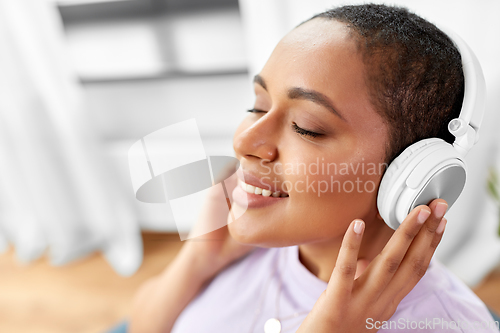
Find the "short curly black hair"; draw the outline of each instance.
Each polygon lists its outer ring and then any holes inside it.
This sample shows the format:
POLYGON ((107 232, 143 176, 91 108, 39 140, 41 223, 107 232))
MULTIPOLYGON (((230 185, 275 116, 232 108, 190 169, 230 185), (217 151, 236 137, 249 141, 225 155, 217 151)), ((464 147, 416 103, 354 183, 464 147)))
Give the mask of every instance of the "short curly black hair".
POLYGON ((408 146, 424 138, 438 137, 452 144, 454 138, 447 129, 448 122, 459 115, 462 105, 464 90, 464 78, 460 53, 448 36, 433 24, 401 7, 372 4, 352 5, 335 8, 313 16, 310 20, 318 18, 332 19, 346 24, 350 30, 363 57, 366 69, 366 77, 373 104, 389 126, 390 140, 386 149, 386 162, 389 163, 408 146))

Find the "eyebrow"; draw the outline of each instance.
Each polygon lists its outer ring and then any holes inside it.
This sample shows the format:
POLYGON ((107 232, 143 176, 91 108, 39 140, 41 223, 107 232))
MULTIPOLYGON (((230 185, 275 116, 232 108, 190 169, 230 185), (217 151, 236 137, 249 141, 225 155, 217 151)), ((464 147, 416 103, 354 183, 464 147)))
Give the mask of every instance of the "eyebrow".
MULTIPOLYGON (((332 103, 328 97, 323 94, 319 92, 298 87, 288 89, 288 99, 294 99, 307 100, 322 106, 326 108, 337 116, 342 120, 346 121, 346 119, 334 108, 332 103)), ((267 91, 267 87, 265 81, 261 76, 257 74, 254 78, 254 83, 258 84, 267 91)))
POLYGON ((263 78, 259 75, 258 74, 254 76, 254 83, 256 83, 263 87, 267 92, 267 87, 265 82, 263 78))

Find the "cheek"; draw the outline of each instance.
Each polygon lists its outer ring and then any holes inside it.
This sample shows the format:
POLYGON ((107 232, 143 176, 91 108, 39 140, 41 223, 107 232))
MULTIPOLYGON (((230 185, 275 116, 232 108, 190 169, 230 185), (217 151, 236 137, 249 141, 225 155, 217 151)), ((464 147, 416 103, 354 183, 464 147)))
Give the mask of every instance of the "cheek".
POLYGON ((311 169, 306 170, 306 174, 288 176, 289 183, 292 187, 290 193, 290 204, 297 209, 296 214, 304 212, 309 216, 314 216, 314 222, 311 218, 309 223, 331 225, 333 220, 348 224, 355 218, 367 219, 376 214, 376 200, 380 178, 378 174, 369 174, 362 164, 357 168, 355 163, 328 164, 319 160, 319 163, 310 163, 311 169))
MULTIPOLYGON (((384 169, 379 170, 380 163, 371 161, 378 161, 375 149, 356 149, 354 153, 352 149, 332 150, 336 153, 326 156, 324 151, 318 151, 308 146, 306 150, 300 143, 290 145, 291 139, 286 139, 287 149, 281 149, 280 161, 281 167, 273 168, 273 172, 291 195, 284 203, 263 208, 248 210, 233 223, 228 226, 232 236, 239 242, 263 246, 286 246, 343 237, 345 231, 353 219, 360 218, 368 222, 376 218, 377 210, 376 201, 381 175, 384 169)), ((244 137, 244 132, 253 122, 246 118, 240 125, 235 133, 234 144, 237 145, 239 140, 244 137)), ((236 213, 240 210, 236 205, 233 209, 236 213)))
MULTIPOLYGON (((319 163, 314 162, 295 164, 294 167, 306 165, 306 169, 292 172, 291 163, 278 170, 282 174, 277 176, 283 178, 290 195, 286 202, 265 208, 245 212, 235 223, 229 224, 229 231, 236 240, 243 243, 265 246, 286 246, 343 237, 345 231, 353 219, 360 218, 367 221, 375 218, 377 212, 376 207, 376 200, 380 176, 369 173, 360 166, 358 170, 354 167, 354 171, 347 165, 351 169, 337 167, 328 171, 326 161, 323 169, 319 158, 319 163)), ((240 207, 233 208, 236 215, 240 215, 240 207)))

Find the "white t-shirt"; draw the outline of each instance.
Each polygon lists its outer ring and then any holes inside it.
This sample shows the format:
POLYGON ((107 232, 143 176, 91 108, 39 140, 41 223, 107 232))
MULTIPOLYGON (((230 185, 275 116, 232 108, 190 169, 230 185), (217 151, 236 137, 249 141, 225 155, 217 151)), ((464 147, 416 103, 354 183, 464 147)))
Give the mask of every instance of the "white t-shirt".
MULTIPOLYGON (((243 333, 264 332, 264 325, 267 320, 274 317, 281 321, 283 333, 296 331, 321 294, 326 289, 327 283, 319 279, 303 266, 298 257, 298 245, 284 248, 259 248, 228 267, 213 279, 185 309, 178 318, 171 333, 198 333, 202 332, 233 333, 243 333)), ((469 288, 438 262, 433 260, 424 276, 415 287, 402 301, 393 317, 386 324, 367 320, 366 326, 378 332, 446 332, 481 333, 499 332, 492 317, 483 303, 469 288)))

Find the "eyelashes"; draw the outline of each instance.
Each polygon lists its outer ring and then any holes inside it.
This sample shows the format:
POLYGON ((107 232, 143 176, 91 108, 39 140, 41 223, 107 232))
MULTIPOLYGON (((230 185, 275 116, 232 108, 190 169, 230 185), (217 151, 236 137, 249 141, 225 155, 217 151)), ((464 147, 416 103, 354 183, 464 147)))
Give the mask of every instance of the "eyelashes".
POLYGON ((322 134, 314 132, 304 129, 300 127, 294 122, 292 124, 292 129, 297 133, 303 136, 307 136, 311 138, 315 138, 322 135, 322 134))
MULTIPOLYGON (((324 134, 322 134, 308 130, 304 129, 300 127, 294 122, 293 121, 291 128, 292 126, 292 130, 302 136, 305 136, 311 138, 316 138, 324 134)), ((261 110, 253 108, 252 109, 248 109, 247 112, 254 113, 266 113, 266 111, 261 110)))

